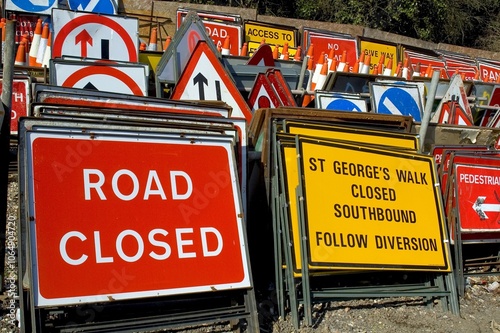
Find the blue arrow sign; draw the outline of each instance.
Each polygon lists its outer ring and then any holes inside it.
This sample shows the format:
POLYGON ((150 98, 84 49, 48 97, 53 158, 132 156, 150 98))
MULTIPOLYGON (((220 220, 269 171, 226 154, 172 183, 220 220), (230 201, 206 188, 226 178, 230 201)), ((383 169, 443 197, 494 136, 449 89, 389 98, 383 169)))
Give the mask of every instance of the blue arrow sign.
POLYGON ((364 110, 362 110, 354 103, 353 102, 346 99, 336 99, 328 104, 325 108, 329 110, 350 111, 361 112, 364 110))
POLYGON ((68 0, 68 4, 71 10, 74 10, 90 12, 102 14, 116 14, 117 3, 116 5, 117 0, 68 0))
POLYGON ((11 10, 18 10, 35 13, 50 13, 50 11, 53 7, 57 7, 57 0, 42 0, 44 1, 38 0, 8 0, 6 3, 6 9, 11 10))
POLYGON ((415 121, 421 121, 421 114, 420 107, 410 93, 408 93, 405 89, 401 88, 389 88, 382 94, 378 103, 377 108, 377 113, 388 114, 393 114, 408 115, 413 117, 415 121))

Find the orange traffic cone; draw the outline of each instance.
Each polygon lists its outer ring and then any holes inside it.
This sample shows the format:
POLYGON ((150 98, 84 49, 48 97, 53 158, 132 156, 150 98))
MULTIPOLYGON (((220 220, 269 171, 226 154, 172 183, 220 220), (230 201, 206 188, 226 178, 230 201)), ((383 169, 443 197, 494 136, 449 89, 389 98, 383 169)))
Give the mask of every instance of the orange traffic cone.
POLYGON ((317 80, 315 90, 322 90, 324 87, 326 81, 328 70, 328 63, 326 62, 324 62, 321 68, 321 71, 317 80))
POLYGON ((403 64, 400 60, 400 62, 398 62, 397 67, 395 71, 394 76, 399 77, 403 76, 402 75, 402 68, 403 64))
POLYGON ((374 64, 371 74, 374 75, 378 75, 378 64, 374 64))
POLYGON ((273 59, 276 59, 274 60, 278 59, 279 55, 279 50, 278 45, 275 45, 273 49, 273 59))
POLYGON ((429 65, 426 70, 425 74, 423 75, 426 77, 431 77, 432 75, 432 71, 433 69, 431 65, 429 65))
POLYGON ((226 37, 222 46, 221 50, 221 54, 224 55, 230 55, 230 36, 226 37))
POLYGON ((285 42, 282 48, 282 50, 281 54, 280 59, 283 59, 284 61, 285 53, 288 53, 288 43, 285 42))
POLYGON ((18 49, 16 54, 15 65, 20 66, 25 66, 26 64, 26 56, 25 43, 23 42, 21 42, 18 47, 18 49))
POLYGON ((307 51, 307 56, 313 56, 314 50, 314 45, 312 42, 309 46, 308 50, 307 51))
POLYGON ((282 55, 282 60, 289 60, 289 52, 287 51, 288 52, 284 52, 282 55))
MULTIPOLYGON (((401 75, 403 78, 408 80, 410 78, 409 75, 409 58, 407 57, 405 57, 402 69, 402 73, 401 75)), ((417 65, 420 69, 420 65, 418 64, 417 65)), ((420 73, 418 69, 418 71, 418 76, 420 73)))
POLYGON ((28 65, 29 53, 29 44, 30 46, 29 37, 29 33, 27 32, 25 32, 21 39, 21 43, 24 42, 25 46, 25 65, 28 65))
POLYGON ((147 48, 148 51, 157 51, 157 28, 155 27, 154 26, 151 30, 150 39, 147 48))
POLYGON ((386 76, 391 76, 392 74, 392 70, 393 62, 392 58, 388 58, 390 59, 387 62, 387 64, 383 71, 383 75, 386 76))
POLYGON ((261 45, 262 45, 266 44, 266 40, 264 37, 261 41, 261 45))
POLYGON ((337 65, 338 67, 337 59, 334 57, 332 60, 332 61, 328 69, 328 73, 337 71, 337 65))
POLYGON ((164 52, 168 47, 170 44, 172 40, 172 37, 171 36, 167 36, 167 37, 164 44, 163 49, 164 52))
POLYGON ((474 80, 479 80, 480 82, 481 78, 480 71, 476 71, 475 73, 474 80))
POLYGON ((360 55, 354 65, 352 71, 354 73, 359 73, 360 63, 361 59, 361 55, 360 55))
POLYGON ((29 53, 29 66, 36 66, 36 60, 42 32, 42 19, 38 19, 35 28, 34 34, 30 48, 29 53))
POLYGON ((301 55, 302 50, 300 45, 299 45, 296 50, 293 60, 296 61, 300 61, 302 60, 301 55))
POLYGON ((43 60, 48 42, 49 34, 49 25, 50 24, 46 23, 43 25, 42 36, 40 40, 40 41, 36 58, 36 62, 35 66, 40 67, 42 66, 43 60))
POLYGON ((49 67, 49 65, 51 57, 51 32, 49 31, 48 41, 47 42, 47 46, 46 46, 42 62, 42 67, 49 67))
POLYGON ((247 56, 248 50, 248 43, 245 42, 245 44, 244 42, 240 52, 240 56, 247 56))
POLYGON ((143 51, 147 49, 147 47, 146 43, 142 42, 140 44, 140 50, 143 51))
POLYGON ((350 68, 346 66, 347 56, 347 51, 343 50, 345 51, 342 51, 342 57, 340 58, 340 62, 338 66, 337 67, 337 71, 340 72, 346 72, 346 67, 348 68, 350 68))
POLYGON ((363 64, 363 66, 361 72, 363 74, 369 74, 371 61, 371 56, 369 53, 365 58, 363 64))
POLYGON ((382 53, 377 66, 377 73, 374 73, 380 75, 383 73, 385 59, 385 55, 386 54, 382 53))
MULTIPOLYGON (((315 66, 314 73, 312 78, 312 82, 315 86, 317 84, 319 76, 321 72, 324 62, 324 57, 325 55, 323 51, 322 51, 318 60, 318 61, 315 66)), ((316 88, 314 87, 312 90, 313 90, 316 88)), ((311 58, 312 60, 312 55, 311 58)))
POLYGON ((312 100, 311 95, 308 94, 307 91, 312 91, 314 88, 312 83, 313 65, 313 61, 312 56, 306 56, 307 62, 307 69, 309 72, 309 78, 308 83, 306 87, 306 93, 303 98, 302 104, 302 108, 308 105, 311 101, 312 100))

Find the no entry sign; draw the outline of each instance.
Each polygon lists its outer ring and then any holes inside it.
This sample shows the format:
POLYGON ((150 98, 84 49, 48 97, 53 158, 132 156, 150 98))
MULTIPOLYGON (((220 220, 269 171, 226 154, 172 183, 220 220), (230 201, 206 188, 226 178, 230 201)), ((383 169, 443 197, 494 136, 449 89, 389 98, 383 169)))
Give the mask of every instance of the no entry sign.
POLYGON ((64 305, 240 288, 251 287, 237 180, 231 142, 226 140, 191 143, 187 140, 105 135, 95 137, 59 132, 26 132, 27 177, 29 185, 31 250, 32 256, 36 306, 64 305))

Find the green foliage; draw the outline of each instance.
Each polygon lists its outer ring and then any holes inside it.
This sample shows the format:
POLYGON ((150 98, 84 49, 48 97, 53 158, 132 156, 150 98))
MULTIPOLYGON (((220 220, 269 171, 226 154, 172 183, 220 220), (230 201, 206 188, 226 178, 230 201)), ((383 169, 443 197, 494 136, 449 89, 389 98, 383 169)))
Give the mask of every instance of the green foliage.
POLYGON ((500 0, 495 0, 188 0, 188 2, 231 6, 247 8, 257 8, 259 14, 310 20, 330 22, 363 26, 435 43, 445 43, 494 51, 500 51, 500 0))

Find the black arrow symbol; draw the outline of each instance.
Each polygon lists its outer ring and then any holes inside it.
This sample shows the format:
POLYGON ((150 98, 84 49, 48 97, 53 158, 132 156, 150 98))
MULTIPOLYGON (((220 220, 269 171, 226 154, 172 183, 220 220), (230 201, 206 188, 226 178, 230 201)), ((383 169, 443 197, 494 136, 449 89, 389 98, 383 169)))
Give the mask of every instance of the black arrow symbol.
POLYGON ((206 77, 200 72, 193 78, 193 84, 196 86, 198 83, 199 95, 199 99, 201 100, 205 100, 204 87, 203 83, 204 84, 208 86, 208 81, 206 77))

